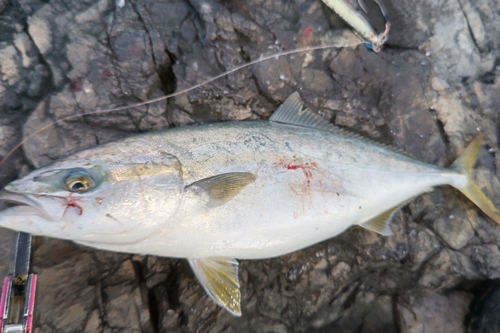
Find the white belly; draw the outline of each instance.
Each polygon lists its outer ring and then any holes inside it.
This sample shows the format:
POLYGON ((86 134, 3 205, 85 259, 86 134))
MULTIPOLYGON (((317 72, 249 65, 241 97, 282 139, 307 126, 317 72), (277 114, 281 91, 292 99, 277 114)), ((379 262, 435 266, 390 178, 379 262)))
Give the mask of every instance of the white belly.
POLYGON ((186 204, 178 211, 177 220, 172 221, 159 235, 132 246, 131 252, 141 252, 163 256, 192 258, 209 257, 225 257, 247 259, 256 259, 274 257, 298 250, 340 234, 354 224, 362 223, 404 202, 434 186, 448 182, 445 175, 434 174, 413 174, 406 172, 399 175, 393 171, 370 169, 360 170, 350 166, 337 165, 335 169, 327 169, 319 166, 313 170, 294 169, 281 172, 261 172, 256 182, 246 188, 235 198, 226 204, 215 207, 197 206, 195 202, 186 204))

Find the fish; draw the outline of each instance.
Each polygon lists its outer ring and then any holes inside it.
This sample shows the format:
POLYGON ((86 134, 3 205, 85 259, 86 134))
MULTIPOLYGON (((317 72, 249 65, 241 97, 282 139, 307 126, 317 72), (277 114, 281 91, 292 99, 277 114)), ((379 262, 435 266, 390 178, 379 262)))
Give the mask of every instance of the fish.
POLYGON ((395 212, 413 198, 439 185, 450 185, 461 191, 495 222, 500 224, 500 215, 493 204, 472 180, 472 169, 483 138, 479 135, 469 144, 460 157, 448 168, 423 163, 393 148, 379 144, 337 128, 318 114, 305 107, 298 93, 293 93, 272 115, 269 120, 230 122, 189 126, 137 135, 82 151, 54 162, 8 184, 0 193, 0 200, 11 203, 8 208, 0 212, 0 226, 33 234, 69 240, 90 247, 111 251, 187 259, 196 277, 212 300, 235 316, 241 316, 241 301, 237 259, 260 259, 276 257, 299 250, 333 237, 356 225, 386 236, 391 234, 390 221, 395 212))

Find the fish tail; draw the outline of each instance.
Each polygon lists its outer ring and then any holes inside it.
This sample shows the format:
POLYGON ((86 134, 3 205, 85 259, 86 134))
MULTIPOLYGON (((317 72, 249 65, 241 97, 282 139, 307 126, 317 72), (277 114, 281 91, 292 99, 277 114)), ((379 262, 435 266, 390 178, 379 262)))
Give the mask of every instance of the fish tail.
POLYGON ((500 224, 500 214, 492 202, 474 182, 473 179, 473 167, 476 161, 479 149, 482 143, 483 135, 480 134, 469 144, 461 155, 455 160, 450 167, 458 171, 463 175, 467 177, 467 181, 465 182, 451 184, 456 188, 480 208, 483 212, 485 214, 495 222, 500 224))

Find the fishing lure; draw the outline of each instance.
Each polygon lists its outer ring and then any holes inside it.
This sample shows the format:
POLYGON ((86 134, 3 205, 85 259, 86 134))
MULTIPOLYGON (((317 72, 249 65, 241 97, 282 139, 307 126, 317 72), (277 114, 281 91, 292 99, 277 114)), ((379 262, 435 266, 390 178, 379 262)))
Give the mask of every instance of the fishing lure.
MULTIPOLYGON (((385 31, 379 34, 378 35, 366 17, 352 6, 347 0, 321 0, 332 9, 356 31, 360 38, 366 41, 365 45, 369 47, 375 52, 380 52, 388 38, 391 25, 387 18, 387 12, 381 0, 374 0, 379 7, 385 21, 385 31)), ((365 13, 369 12, 363 0, 359 0, 358 3, 365 13)))

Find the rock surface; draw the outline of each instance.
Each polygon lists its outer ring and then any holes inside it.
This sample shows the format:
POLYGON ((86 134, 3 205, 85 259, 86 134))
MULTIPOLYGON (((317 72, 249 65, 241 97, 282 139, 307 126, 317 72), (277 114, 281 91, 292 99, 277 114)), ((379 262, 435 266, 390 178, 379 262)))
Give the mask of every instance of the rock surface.
MULTIPOLYGON (((332 42, 347 25, 319 0, 250 0, 246 1, 180 0, 44 0, 0 1, 0 155, 5 156, 24 136, 28 141, 0 166, 0 186, 27 172, 31 166, 39 167, 67 154, 134 133, 168 127, 227 120, 266 119, 287 96, 298 90, 305 103, 336 125, 406 151, 425 162, 441 165, 450 164, 479 131, 486 135, 477 166, 477 182, 500 207, 500 188, 498 164, 500 86, 498 60, 500 56, 500 3, 489 0, 461 0, 453 2, 396 0, 385 0, 392 26, 388 45, 378 54, 359 46, 302 53, 264 61, 166 101, 117 112, 89 115, 92 111, 133 104, 184 89, 261 56, 292 49, 332 42), (36 131, 57 121, 49 130, 36 131)), ((243 316, 236 319, 210 302, 184 260, 103 252, 52 239, 36 238, 33 270, 40 273, 35 332, 301 332, 395 332, 462 331, 469 304, 487 281, 500 278, 500 227, 483 217, 474 206, 451 188, 441 188, 417 198, 395 215, 392 227, 393 234, 389 239, 355 227, 336 238, 279 258, 255 261, 240 261, 243 316)), ((1 229, 2 245, 1 274, 10 271, 12 235, 1 229)), ((470 332, 479 332, 477 324, 470 324, 470 332)))

